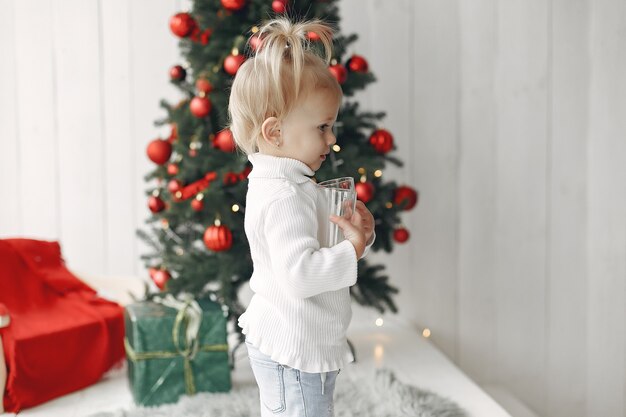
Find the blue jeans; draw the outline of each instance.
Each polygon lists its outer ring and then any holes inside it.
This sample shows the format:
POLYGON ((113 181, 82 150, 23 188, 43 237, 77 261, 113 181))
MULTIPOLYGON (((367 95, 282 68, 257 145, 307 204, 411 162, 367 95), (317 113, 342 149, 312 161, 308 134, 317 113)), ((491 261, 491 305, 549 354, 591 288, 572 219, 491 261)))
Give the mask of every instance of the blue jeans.
POLYGON ((248 342, 246 342, 250 362, 260 393, 261 417, 277 416, 286 417, 334 417, 334 405, 333 398, 335 386, 335 381, 339 371, 334 371, 322 373, 307 373, 275 362, 268 356, 262 353, 248 342))

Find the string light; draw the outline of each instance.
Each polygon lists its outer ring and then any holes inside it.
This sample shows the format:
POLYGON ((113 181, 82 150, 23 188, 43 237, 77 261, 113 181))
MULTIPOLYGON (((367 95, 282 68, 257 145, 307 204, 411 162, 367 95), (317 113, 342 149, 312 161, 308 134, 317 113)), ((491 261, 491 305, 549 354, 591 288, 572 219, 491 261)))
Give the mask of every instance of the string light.
POLYGON ((152 195, 155 197, 159 197, 160 193, 160 190, 158 189, 156 189, 152 191, 152 195))
POLYGON ((377 318, 375 322, 376 326, 381 327, 382 327, 384 323, 383 318, 379 317, 380 318, 377 318))
POLYGON ((382 177, 382 170, 377 170, 374 172, 374 176, 379 178, 382 177))
POLYGON ((240 208, 239 209, 239 205, 235 204, 232 207, 232 211, 234 212, 238 212, 240 208))
POLYGON ((181 199, 182 197, 182 193, 181 191, 177 191, 175 194, 175 196, 177 199, 181 199))
POLYGON ((358 173, 362 175, 364 175, 366 172, 365 168, 362 167, 358 169, 358 173))
POLYGON ((238 56, 239 54, 239 50, 237 48, 233 48, 231 52, 232 55, 234 56, 238 56))
POLYGON ((332 64, 330 65, 337 65, 338 61, 334 58, 333 58, 330 63, 332 64))
POLYGON ((221 224, 221 220, 218 218, 217 218, 214 223, 215 226, 220 226, 221 224))
POLYGON ((431 332, 430 329, 426 328, 425 328, 422 333, 423 337, 428 338, 431 336, 431 332))
POLYGON ((259 30, 260 29, 256 26, 253 26, 251 30, 252 33, 254 34, 258 32, 259 30))
POLYGON ((333 144, 333 149, 335 152, 339 152, 341 149, 341 147, 339 145, 335 144, 334 146, 333 144))
POLYGON ((391 209, 393 206, 394 205, 390 202, 387 202, 385 205, 386 208, 391 209))

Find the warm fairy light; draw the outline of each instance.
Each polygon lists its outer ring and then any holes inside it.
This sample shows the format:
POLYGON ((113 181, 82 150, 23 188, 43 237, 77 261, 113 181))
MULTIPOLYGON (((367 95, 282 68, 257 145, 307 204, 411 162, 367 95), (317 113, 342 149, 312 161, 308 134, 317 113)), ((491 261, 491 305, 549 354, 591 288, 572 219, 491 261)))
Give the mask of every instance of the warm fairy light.
POLYGON ((204 194, 202 193, 198 193, 195 198, 195 199, 199 201, 203 200, 204 196, 204 194))
POLYGON ((430 337, 431 333, 430 329, 426 328, 425 328, 422 333, 423 337, 428 338, 430 337))
POLYGON ((238 212, 240 208, 239 207, 237 204, 234 204, 232 207, 232 211, 234 212, 238 212))
POLYGON ((177 191, 175 194, 175 197, 178 199, 182 198, 182 193, 181 191, 177 191))
POLYGON ((379 344, 375 346, 374 351, 374 357, 376 364, 380 365, 384 356, 384 346, 379 344))
POLYGON ((160 193, 160 190, 158 189, 156 189, 152 191, 152 195, 155 197, 159 197, 160 193))
POLYGON ((339 152, 341 149, 341 147, 339 145, 335 144, 334 146, 333 144, 333 149, 335 152, 339 152))
POLYGON ((167 219, 163 219, 161 220, 162 226, 165 230, 166 229, 169 227, 169 223, 167 219))
POLYGON ((219 66, 215 65, 212 69, 214 73, 217 73, 219 70, 219 66))
POLYGON ((393 207, 393 204, 391 202, 387 202, 385 205, 385 207, 389 209, 393 207))
POLYGON ((358 169, 358 173, 362 175, 364 175, 366 172, 365 168, 361 167, 358 169))
POLYGON ((367 182, 367 179, 365 175, 362 175, 360 178, 360 182, 363 183, 367 182))
POLYGON ((220 219, 216 219, 214 223, 215 226, 220 226, 221 224, 221 223, 220 219))
POLYGON ((382 170, 377 170, 374 172, 374 176, 377 177, 382 177, 382 170))
POLYGON ((234 56, 238 56, 239 54, 239 50, 237 48, 233 48, 231 52, 232 55, 234 56))
POLYGON ((330 63, 332 64, 330 65, 337 65, 338 61, 337 60, 333 58, 330 63))
POLYGON ((383 318, 379 317, 380 318, 377 318, 375 322, 376 326, 381 327, 382 327, 384 323, 383 318))
POLYGON ((259 30, 260 29, 256 26, 253 26, 251 30, 252 33, 257 33, 259 30))
POLYGON ((181 256, 184 254, 184 250, 180 247, 177 247, 176 246, 175 251, 177 255, 181 256))

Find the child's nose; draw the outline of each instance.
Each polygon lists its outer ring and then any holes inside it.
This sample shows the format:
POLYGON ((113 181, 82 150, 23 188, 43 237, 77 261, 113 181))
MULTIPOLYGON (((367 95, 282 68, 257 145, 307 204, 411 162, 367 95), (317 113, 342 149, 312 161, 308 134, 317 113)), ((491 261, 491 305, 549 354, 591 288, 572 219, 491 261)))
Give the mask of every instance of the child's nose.
POLYGON ((331 146, 335 144, 336 142, 336 138, 335 134, 331 132, 332 133, 329 133, 327 140, 328 145, 331 146))

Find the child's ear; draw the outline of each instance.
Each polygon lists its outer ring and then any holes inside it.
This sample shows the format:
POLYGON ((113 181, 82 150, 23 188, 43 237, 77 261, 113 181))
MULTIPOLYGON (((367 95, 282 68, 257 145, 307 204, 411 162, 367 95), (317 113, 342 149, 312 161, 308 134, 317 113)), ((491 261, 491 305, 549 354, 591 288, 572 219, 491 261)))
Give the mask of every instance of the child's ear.
POLYGON ((262 127, 262 134, 265 142, 269 145, 273 147, 280 147, 281 143, 281 136, 280 131, 281 125, 279 120, 275 117, 269 117, 263 122, 262 127))

